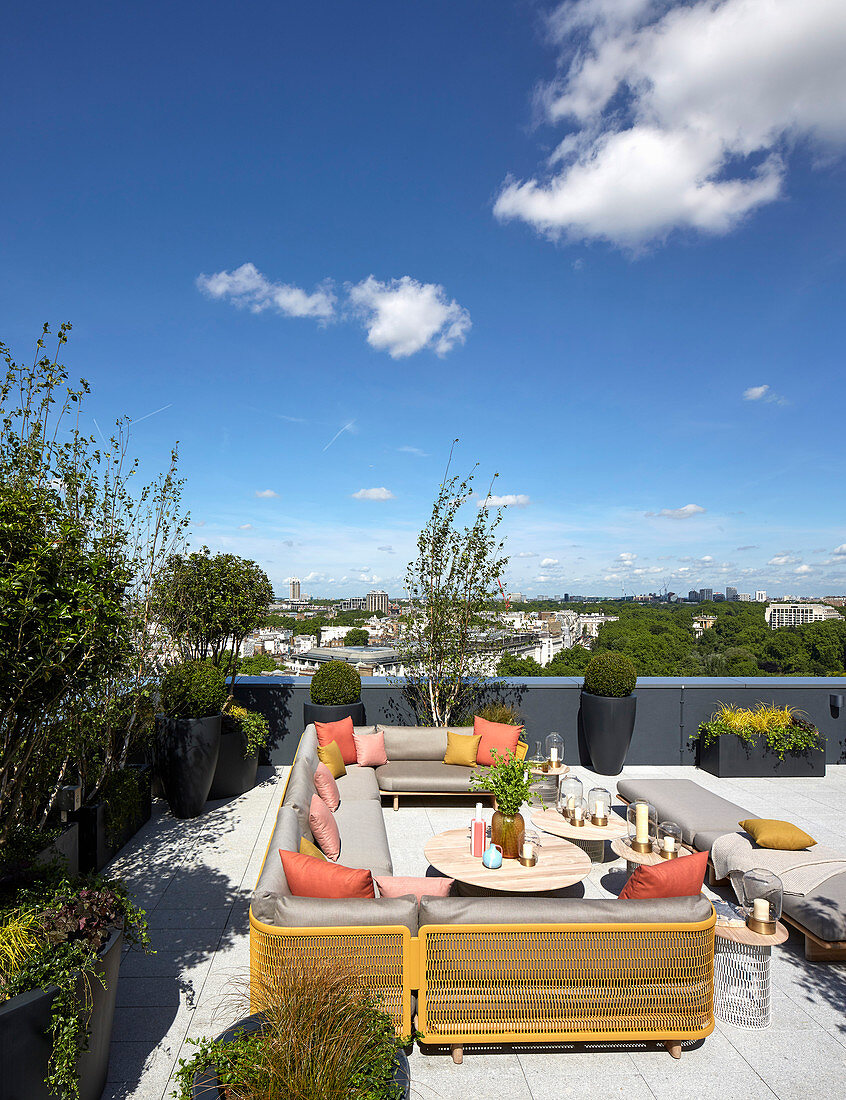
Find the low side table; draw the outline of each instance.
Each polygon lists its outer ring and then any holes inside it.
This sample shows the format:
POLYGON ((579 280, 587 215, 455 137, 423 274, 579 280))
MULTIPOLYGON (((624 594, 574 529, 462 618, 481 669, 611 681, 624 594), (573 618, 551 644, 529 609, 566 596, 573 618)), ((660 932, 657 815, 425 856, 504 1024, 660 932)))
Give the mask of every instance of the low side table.
POLYGON ((546 832, 562 837, 581 848, 590 858, 592 862, 603 862, 606 841, 620 838, 628 833, 628 823, 613 812, 609 814, 607 826, 594 826, 589 820, 581 827, 574 826, 557 810, 546 809, 532 813, 531 822, 546 832))
POLYGON ((717 1018, 739 1028, 764 1029, 771 1025, 770 976, 772 946, 785 942, 788 937, 788 929, 781 922, 777 923, 775 934, 767 936, 755 933, 744 924, 729 924, 717 921, 715 929, 714 982, 714 1011, 717 1018))
MULTIPOLYGON (((666 862, 659 854, 653 851, 642 853, 631 848, 627 841, 627 836, 621 836, 611 842, 612 851, 619 857, 626 859, 627 863, 627 870, 629 874, 633 873, 637 866, 644 865, 650 866, 666 862)), ((624 832, 628 833, 628 826, 624 832)), ((683 854, 690 854, 685 850, 683 854)))

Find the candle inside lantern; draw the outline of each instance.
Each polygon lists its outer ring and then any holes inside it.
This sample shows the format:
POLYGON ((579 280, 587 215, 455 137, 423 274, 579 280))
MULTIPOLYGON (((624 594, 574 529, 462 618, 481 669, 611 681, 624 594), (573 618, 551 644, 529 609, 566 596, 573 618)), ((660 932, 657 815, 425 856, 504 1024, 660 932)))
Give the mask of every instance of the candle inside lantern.
POLYGON ((663 850, 666 852, 675 852, 675 837, 666 834, 663 838, 663 850))
POLYGON ((550 761, 553 767, 557 766, 558 762, 558 755, 559 755, 557 746, 552 746, 550 749, 550 761))
POLYGON ((757 921, 766 922, 770 922, 770 908, 768 900, 762 897, 753 898, 753 918, 757 921))
POLYGON ((648 830, 649 812, 647 803, 637 803, 635 807, 635 827, 636 831, 635 840, 639 843, 644 843, 648 842, 648 830))
POLYGON ((530 840, 524 840, 522 843, 521 854, 523 859, 528 860, 532 860, 535 856, 535 850, 534 843, 530 840))
POLYGON ((583 820, 583 808, 580 806, 575 806, 573 810, 573 820, 578 823, 583 820))
POLYGON ((567 800, 567 805, 566 807, 568 816, 572 817, 574 812, 575 799, 574 796, 569 796, 567 800))
POLYGON ((595 816, 598 818, 603 818, 607 816, 607 811, 606 806, 603 800, 598 799, 595 804, 595 816))

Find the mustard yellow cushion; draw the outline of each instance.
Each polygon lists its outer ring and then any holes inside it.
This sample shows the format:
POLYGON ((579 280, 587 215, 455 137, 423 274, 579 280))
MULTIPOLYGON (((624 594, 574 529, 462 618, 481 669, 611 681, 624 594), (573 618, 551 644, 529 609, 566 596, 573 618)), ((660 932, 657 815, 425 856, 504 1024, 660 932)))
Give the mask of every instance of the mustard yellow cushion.
POLYGON ((475 767, 478 748, 482 735, 461 735, 447 730, 448 745, 443 761, 446 764, 470 767, 475 767))
POLYGON ((792 851, 797 851, 815 845, 816 841, 805 832, 789 822, 769 819, 750 819, 739 822, 739 826, 761 847, 765 848, 792 851))
POLYGON ((326 857, 319 848, 305 837, 301 837, 299 848, 300 854, 309 856, 326 861, 326 857))
POLYGON ((327 766, 334 779, 338 779, 346 774, 346 769, 341 750, 337 742, 333 740, 324 746, 318 746, 317 753, 319 760, 327 766))
POLYGON ((527 743, 518 741, 518 742, 515 748, 515 756, 517 760, 524 760, 527 754, 529 747, 527 743))

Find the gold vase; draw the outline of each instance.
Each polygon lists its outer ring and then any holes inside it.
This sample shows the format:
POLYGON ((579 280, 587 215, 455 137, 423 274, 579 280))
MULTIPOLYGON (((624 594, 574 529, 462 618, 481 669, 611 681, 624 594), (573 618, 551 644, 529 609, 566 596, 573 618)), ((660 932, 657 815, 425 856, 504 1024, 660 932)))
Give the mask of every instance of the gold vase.
POLYGON ((525 831, 525 823, 521 814, 509 815, 497 810, 493 813, 491 824, 491 842, 500 846, 502 850, 503 858, 510 859, 517 859, 520 853, 523 835, 525 831))

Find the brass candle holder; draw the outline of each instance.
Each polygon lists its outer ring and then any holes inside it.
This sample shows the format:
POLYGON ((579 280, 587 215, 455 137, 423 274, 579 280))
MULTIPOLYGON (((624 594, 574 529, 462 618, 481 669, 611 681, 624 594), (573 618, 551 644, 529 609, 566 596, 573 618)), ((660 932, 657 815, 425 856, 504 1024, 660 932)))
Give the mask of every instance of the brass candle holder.
POLYGON ((523 855, 518 856, 518 861, 521 866, 528 867, 533 867, 537 864, 538 860, 538 856, 536 854, 533 856, 528 858, 521 856, 523 855))
POLYGON ((769 921, 763 921, 756 919, 751 913, 746 920, 746 926, 754 933, 765 936, 770 936, 776 934, 776 922, 771 920, 769 921))
POLYGON ((608 816, 598 817, 592 814, 591 818, 591 822, 594 826, 601 827, 606 827, 608 824, 608 816))
POLYGON ((673 859, 678 857, 679 853, 677 850, 673 850, 669 851, 661 847, 658 852, 661 859, 668 860, 673 859))
POLYGON ((629 841, 630 848, 634 851, 640 854, 644 854, 652 852, 652 843, 650 840, 642 841, 638 841, 637 838, 629 841))

